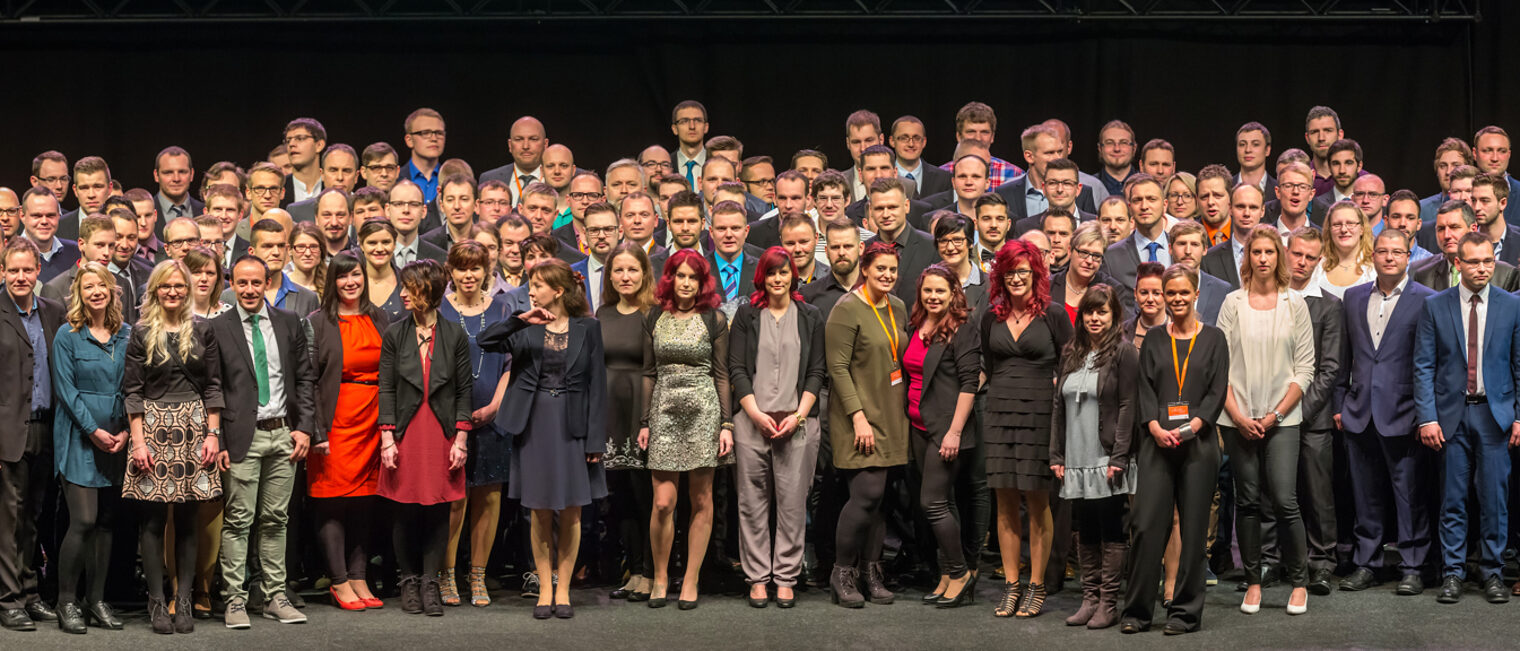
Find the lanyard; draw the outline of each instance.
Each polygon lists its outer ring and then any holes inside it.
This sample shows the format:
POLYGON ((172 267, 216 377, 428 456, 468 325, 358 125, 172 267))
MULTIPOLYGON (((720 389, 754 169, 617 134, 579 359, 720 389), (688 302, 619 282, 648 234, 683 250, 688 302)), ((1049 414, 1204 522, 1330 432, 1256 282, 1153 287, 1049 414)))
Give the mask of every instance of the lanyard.
POLYGON ((898 362, 897 351, 900 339, 896 333, 897 325, 895 319, 895 313, 891 310, 889 302, 888 313, 891 324, 891 329, 889 330, 886 322, 881 317, 878 309, 871 298, 869 290, 863 287, 862 292, 870 305, 874 315, 879 324, 886 335, 891 345, 891 356, 895 366, 898 362))
POLYGON ((1179 365, 1176 338, 1169 336, 1174 364, 1174 369, 1177 379, 1179 401, 1182 399, 1182 392, 1190 358, 1197 336, 1196 334, 1194 337, 1190 338, 1186 355, 1179 365))

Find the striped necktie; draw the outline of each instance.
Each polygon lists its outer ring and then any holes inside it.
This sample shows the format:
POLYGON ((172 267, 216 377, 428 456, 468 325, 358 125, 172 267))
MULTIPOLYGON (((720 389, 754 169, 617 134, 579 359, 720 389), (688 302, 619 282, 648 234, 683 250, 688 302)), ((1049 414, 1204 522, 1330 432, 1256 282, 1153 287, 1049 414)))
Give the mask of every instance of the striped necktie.
POLYGON ((732 300, 735 298, 737 291, 737 272, 735 263, 729 262, 724 265, 722 272, 724 279, 724 283, 725 301, 732 300))

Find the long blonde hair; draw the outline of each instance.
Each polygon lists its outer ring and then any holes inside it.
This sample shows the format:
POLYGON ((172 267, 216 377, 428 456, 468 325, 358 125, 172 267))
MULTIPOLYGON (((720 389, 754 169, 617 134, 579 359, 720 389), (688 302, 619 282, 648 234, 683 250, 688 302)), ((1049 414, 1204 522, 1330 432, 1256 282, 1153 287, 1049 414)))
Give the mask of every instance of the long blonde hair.
POLYGON ((167 325, 173 323, 181 326, 177 350, 181 361, 190 359, 194 348, 195 338, 186 326, 193 327, 193 300, 189 287, 191 275, 183 262, 170 259, 159 263, 154 269, 148 281, 137 327, 142 330, 146 348, 146 364, 152 365, 170 362, 167 325), (159 303, 157 289, 174 273, 180 274, 186 287, 184 300, 178 310, 170 312, 159 303))
POLYGON ((1358 219, 1362 231, 1359 242, 1354 250, 1356 257, 1356 264, 1359 270, 1365 269, 1371 262, 1373 243, 1367 216, 1357 205, 1347 200, 1343 200, 1333 205, 1327 212, 1323 224, 1323 230, 1326 242, 1323 251, 1322 265, 1325 271, 1331 271, 1342 262, 1340 253, 1336 247, 1331 229, 1331 220, 1339 211, 1351 211, 1358 219))
POLYGON ((89 310, 81 296, 83 282, 88 274, 93 274, 110 288, 111 299, 105 309, 105 327, 113 335, 119 330, 123 322, 121 293, 114 277, 106 266, 98 262, 87 262, 80 267, 71 285, 66 318, 73 331, 77 332, 90 326, 89 310))

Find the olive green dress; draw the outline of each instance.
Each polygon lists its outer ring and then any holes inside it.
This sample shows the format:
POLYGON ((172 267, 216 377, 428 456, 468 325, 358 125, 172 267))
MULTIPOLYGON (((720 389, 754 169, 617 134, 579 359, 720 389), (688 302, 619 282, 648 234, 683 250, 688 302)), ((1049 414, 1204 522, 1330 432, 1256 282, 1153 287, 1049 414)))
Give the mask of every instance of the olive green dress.
POLYGON ((825 353, 831 382, 829 403, 830 439, 836 469, 851 469, 898 466, 907 463, 909 426, 906 410, 906 372, 902 373, 903 381, 893 385, 891 378, 892 371, 899 368, 908 343, 906 334, 907 316, 903 302, 895 296, 888 296, 891 316, 880 307, 880 322, 871 306, 852 291, 840 299, 830 314, 825 330, 825 353), (851 414, 863 410, 875 434, 875 451, 869 455, 862 454, 855 446, 851 414), (891 330, 894 319, 896 324, 897 349, 895 362, 883 323, 891 330))

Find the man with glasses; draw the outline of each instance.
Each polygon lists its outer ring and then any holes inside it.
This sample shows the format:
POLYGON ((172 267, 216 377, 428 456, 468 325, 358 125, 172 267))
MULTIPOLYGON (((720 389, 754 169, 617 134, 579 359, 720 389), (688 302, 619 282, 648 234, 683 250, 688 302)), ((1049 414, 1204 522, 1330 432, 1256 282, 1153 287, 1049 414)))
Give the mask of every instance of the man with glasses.
MULTIPOLYGON (((1476 212, 1467 201, 1453 199, 1448 201, 1438 209, 1435 228, 1436 237, 1441 246, 1441 255, 1430 258, 1412 268, 1409 272, 1412 279, 1438 292, 1456 286, 1460 281, 1461 269, 1457 259, 1461 239, 1466 233, 1479 231, 1476 212)), ((1515 267, 1503 262, 1496 262, 1487 283, 1509 292, 1520 290, 1520 274, 1515 267)))
MULTIPOLYGON (((1079 169, 1075 163, 1065 158, 1058 158, 1046 162, 1040 172, 1039 188, 1045 199, 1046 209, 1017 221, 1013 231, 1015 238, 1030 230, 1043 229, 1045 215, 1050 211, 1058 209, 1076 218, 1080 224, 1097 219, 1095 213, 1076 206, 1078 199, 1086 188, 1082 184, 1079 177, 1079 169)), ((1066 254, 1062 252, 1057 258, 1063 260, 1066 254)), ((1036 168, 1032 164, 1031 171, 1036 168)))
POLYGON ((1124 180, 1137 169, 1133 166, 1136 150, 1136 139, 1134 129, 1122 120, 1111 120, 1101 128, 1098 137, 1098 151, 1103 167, 1096 176, 1111 196, 1122 196, 1124 180))
POLYGON ((24 234, 37 248, 41 257, 36 272, 36 284, 44 284, 75 266, 80 258, 76 242, 57 237, 60 214, 60 203, 48 188, 35 186, 22 195, 22 225, 24 234))
POLYGON ((1365 215, 1368 223, 1370 236, 1374 238, 1381 233, 1385 226, 1384 217, 1384 212, 1387 206, 1388 198, 1383 180, 1375 174, 1368 173, 1356 178, 1352 186, 1351 199, 1365 215))
POLYGON ((248 202, 250 214, 250 220, 255 222, 263 217, 266 212, 279 208, 283 201, 286 189, 285 176, 276 165, 266 162, 260 162, 253 165, 247 174, 245 188, 245 196, 248 202))
POLYGON ((544 125, 538 119, 531 116, 523 116, 512 124, 509 134, 509 149, 513 162, 508 165, 490 170, 480 175, 479 180, 482 183, 492 180, 499 180, 505 183, 511 192, 514 206, 521 202, 525 190, 529 185, 543 180, 542 160, 548 141, 544 125))
POLYGON ((597 201, 586 206, 582 212, 583 231, 586 244, 587 258, 572 265, 572 269, 582 275, 587 298, 593 313, 602 305, 602 298, 604 267, 612 250, 616 247, 620 239, 618 217, 612 205, 601 201, 597 201))
POLYGON ((510 191, 504 182, 498 181, 488 181, 479 186, 476 208, 481 222, 494 224, 512 211, 510 191))
POLYGON ((455 243, 471 239, 468 232, 476 222, 477 209, 476 200, 476 185, 471 177, 461 174, 455 174, 443 179, 441 190, 436 201, 443 213, 443 224, 427 232, 422 236, 423 240, 445 251, 450 250, 455 243))
POLYGON ((674 173, 684 176, 693 190, 699 186, 698 182, 708 158, 708 154, 704 145, 709 128, 708 115, 704 105, 696 100, 687 100, 679 103, 672 111, 672 133, 676 136, 678 141, 673 168, 674 173))
POLYGON ((367 187, 375 188, 387 193, 399 177, 400 170, 397 153, 387 142, 376 142, 366 147, 360 155, 360 175, 367 187))
MULTIPOLYGON (((1052 205, 1044 187, 1047 168, 1051 161, 1065 160, 1066 145, 1055 128, 1041 123, 1027 128, 1021 136, 1025 159, 1030 165, 1028 173, 1017 180, 994 187, 993 191, 1003 196, 1007 202, 1011 218, 1017 222, 1043 212, 1052 205)), ((1072 182, 1078 182, 1068 189, 1063 181, 1061 188, 1070 190, 1077 210, 1091 214, 1097 212, 1091 188, 1082 188, 1074 172, 1072 182)), ((1075 172, 1076 167, 1073 162, 1069 167, 1075 172)))
POLYGON ((7 187, 0 187, 0 245, 21 232, 21 215, 20 198, 15 191, 7 187))
POLYGON ((923 163, 922 155, 927 143, 925 126, 916 116, 905 115, 894 120, 891 127, 890 146, 894 151, 897 175, 907 180, 912 187, 913 197, 927 197, 951 189, 951 172, 923 163))
POLYGON ((53 192, 60 202, 66 197, 71 180, 67 158, 61 153, 50 149, 40 154, 33 159, 29 181, 31 187, 43 187, 53 192))
POLYGON ((440 190, 438 168, 445 147, 446 133, 444 120, 436 110, 423 107, 410 113, 404 122, 404 141, 411 154, 405 170, 406 177, 422 189, 425 201, 432 202, 440 190))
POLYGON ((605 200, 601 181, 593 172, 585 172, 577 175, 569 182, 568 186, 566 211, 568 215, 564 223, 554 228, 553 235, 560 240, 564 248, 571 248, 584 254, 589 253, 590 243, 587 237, 585 217, 587 208, 591 205, 605 200))
POLYGON ((637 158, 638 165, 643 169, 649 184, 648 191, 657 194, 658 190, 657 183, 662 176, 672 173, 674 169, 670 154, 666 149, 658 145, 651 145, 640 152, 637 158))
POLYGON ((289 121, 284 130, 283 139, 292 169, 286 179, 285 191, 282 206, 314 197, 322 188, 322 173, 320 155, 327 147, 327 132, 320 122, 311 118, 302 117, 289 121))
MULTIPOLYGON (((79 231, 79 221, 90 215, 99 212, 105 200, 111 196, 111 173, 104 159, 97 156, 90 156, 77 160, 74 167, 74 181, 73 190, 79 205, 77 209, 60 216, 57 225, 57 236, 66 240, 77 240, 79 231)), ((48 252, 44 246, 43 251, 44 258, 48 258, 48 252)))
POLYGON ((420 237, 418 231, 426 209, 426 204, 422 199, 422 192, 419 186, 407 179, 401 179, 392 187, 386 207, 386 216, 397 232, 397 240, 395 244, 394 261, 399 268, 420 259, 433 259, 441 265, 445 264, 447 254, 444 250, 425 241, 420 237))
MULTIPOLYGON (((359 180, 358 169, 358 155, 349 145, 337 143, 326 148, 321 156, 322 182, 322 189, 336 188, 351 193, 359 180)), ((286 210, 294 221, 309 222, 315 221, 316 203, 314 194, 312 198, 292 203, 287 206, 286 210)), ((249 223, 255 223, 258 218, 250 217, 249 223)))
MULTIPOLYGON (((165 224, 163 252, 166 259, 181 260, 193 248, 201 245, 202 238, 199 225, 196 220, 186 217, 170 220, 165 224)), ((221 244, 219 236, 213 236, 212 240, 219 248, 221 244)), ((219 224, 214 229, 219 232, 219 224)))
POLYGON ((1305 163, 1293 162, 1279 167, 1278 174, 1279 183, 1275 190, 1277 200, 1263 206, 1261 222, 1277 224, 1280 231, 1288 232, 1312 223, 1316 227, 1320 226, 1329 207, 1322 212, 1315 212, 1312 206, 1313 186, 1313 172, 1305 163))
POLYGON ((740 179, 744 184, 748 195, 757 199, 753 206, 747 206, 747 209, 763 214, 776 207, 776 174, 773 161, 769 156, 753 156, 743 160, 740 167, 740 179))
MULTIPOLYGON (((810 190, 813 206, 816 211, 819 223, 826 224, 836 219, 848 219, 845 210, 849 202, 849 185, 843 174, 834 170, 823 170, 813 182, 810 190)), ((867 214, 865 221, 849 220, 856 224, 861 240, 867 240, 875 235, 867 214)))

